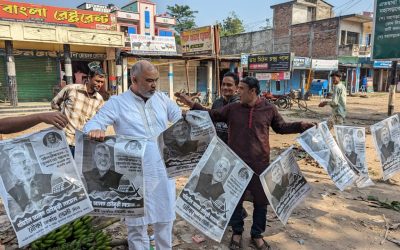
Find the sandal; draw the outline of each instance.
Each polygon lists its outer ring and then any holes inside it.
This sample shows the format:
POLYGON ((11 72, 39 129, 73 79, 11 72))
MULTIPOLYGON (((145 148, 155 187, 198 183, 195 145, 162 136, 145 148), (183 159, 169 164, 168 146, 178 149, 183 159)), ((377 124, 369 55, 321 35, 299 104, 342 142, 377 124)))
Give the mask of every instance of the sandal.
POLYGON ((263 242, 263 245, 260 246, 260 248, 257 244, 257 242, 255 238, 251 238, 251 242, 255 247, 258 250, 272 250, 271 246, 263 239, 262 238, 263 242))
POLYGON ((229 249, 232 250, 239 250, 243 249, 242 244, 242 236, 239 241, 239 242, 233 240, 233 237, 236 235, 232 234, 231 240, 229 245, 229 249))

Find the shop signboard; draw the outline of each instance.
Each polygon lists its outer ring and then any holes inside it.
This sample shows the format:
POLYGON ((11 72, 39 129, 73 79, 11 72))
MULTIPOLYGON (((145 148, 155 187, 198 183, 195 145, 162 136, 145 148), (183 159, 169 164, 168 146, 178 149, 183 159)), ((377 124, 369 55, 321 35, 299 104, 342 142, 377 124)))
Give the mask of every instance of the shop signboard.
POLYGON ((329 60, 313 59, 312 62, 312 68, 313 70, 326 71, 338 70, 338 66, 339 64, 338 60, 329 60))
POLYGON ((18 2, 0 1, 0 20, 6 21, 34 23, 61 26, 105 30, 116 30, 116 19, 114 15, 109 13, 104 13, 78 9, 74 9, 50 6, 40 5, 18 2))
POLYGON ((382 69, 386 69, 391 68, 392 64, 392 61, 374 61, 373 68, 382 69))
POLYGON ((250 55, 248 58, 248 67, 250 71, 256 71, 260 72, 269 73, 284 72, 291 71, 291 61, 293 57, 291 53, 281 53, 281 54, 259 55, 250 55))
POLYGON ((175 39, 175 37, 154 36, 134 34, 130 34, 131 54, 144 55, 176 55, 177 53, 175 39))
POLYGON ((183 56, 204 55, 214 55, 214 34, 212 26, 203 27, 182 31, 181 36, 182 54, 183 56))
POLYGON ((247 67, 248 65, 248 60, 249 54, 241 54, 241 66, 243 67, 247 67))
POLYGON ((307 57, 294 57, 293 62, 293 69, 310 69, 311 67, 311 59, 307 57))
MULTIPOLYGON (((19 57, 17 56, 36 57, 42 57, 59 58, 63 58, 64 54, 63 52, 52 51, 38 50, 30 50, 18 49, 14 49, 13 51, 13 55, 19 57)), ((106 60, 106 54, 97 53, 75 52, 70 52, 71 56, 71 59, 82 60, 99 60, 101 61, 106 60)), ((6 54, 4 49, 0 49, 0 56, 5 56, 6 54)))
POLYGON ((290 76, 291 76, 290 72, 280 72, 276 73, 256 73, 255 75, 258 80, 263 81, 267 81, 271 80, 275 81, 290 80, 290 76))

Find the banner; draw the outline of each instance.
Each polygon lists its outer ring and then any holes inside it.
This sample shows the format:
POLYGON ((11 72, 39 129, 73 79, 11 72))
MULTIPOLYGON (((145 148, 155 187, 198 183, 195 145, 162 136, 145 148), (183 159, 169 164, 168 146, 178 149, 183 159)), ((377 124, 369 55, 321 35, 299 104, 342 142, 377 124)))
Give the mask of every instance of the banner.
POLYGON ((251 71, 256 71, 268 73, 286 72, 290 72, 291 70, 291 65, 293 54, 289 53, 284 53, 280 54, 260 55, 250 55, 248 58, 248 69, 251 71))
POLYGON ((95 141, 90 139, 80 131, 76 131, 76 142, 75 157, 79 171, 85 184, 94 209, 93 214, 103 216, 140 217, 144 217, 144 203, 143 176, 142 161, 146 145, 146 141, 120 136, 110 136, 106 137, 104 142, 95 141))
POLYGON ((34 23, 50 25, 63 26, 92 29, 107 30, 116 30, 116 17, 112 14, 78 9, 62 8, 58 7, 16 2, 1 1, 0 6, 0 20, 9 21, 16 21, 34 23))
POLYGON ((196 166, 212 139, 216 134, 215 128, 207 111, 188 111, 185 118, 182 118, 162 133, 159 135, 158 140, 159 146, 163 156, 167 170, 168 175, 170 178, 190 174, 196 166))
POLYGON ((400 132, 399 117, 397 114, 386 119, 371 126, 371 132, 374 142, 383 170, 383 178, 385 181, 400 171, 400 132))
POLYGON ((312 156, 327 172, 330 177, 337 187, 342 191, 353 183, 357 177, 354 171, 350 167, 330 132, 326 122, 318 123, 318 128, 312 127, 300 135, 297 140, 306 152, 312 156))
POLYGON ((400 40, 400 1, 382 0, 375 0, 373 20, 374 21, 373 42, 372 41, 373 47, 372 60, 386 60, 395 61, 399 60, 400 56, 400 51, 398 47, 400 40))
POLYGON ((176 55, 177 53, 176 46, 175 37, 154 36, 134 34, 130 34, 130 45, 131 49, 130 53, 134 54, 145 55, 176 55))
POLYGON ((176 212, 190 224, 212 239, 216 241, 220 242, 231 217, 236 207, 253 175, 253 172, 222 140, 215 136, 195 169, 189 179, 179 196, 176 202, 176 212))
POLYGON ((374 185, 368 174, 368 169, 365 155, 366 151, 365 134, 365 128, 358 127, 340 126, 335 125, 334 128, 336 140, 338 145, 347 161, 349 165, 359 176, 356 181, 356 185, 361 188, 369 186, 374 185))
POLYGON ((294 156, 292 147, 283 152, 273 163, 271 163, 268 167, 260 176, 260 180, 262 184, 265 193, 269 201, 271 206, 282 223, 285 225, 294 208, 304 200, 311 190, 311 188, 302 174, 294 156))
POLYGON ((22 247, 58 228, 88 213, 93 210, 86 191, 78 173, 63 131, 54 128, 50 128, 39 132, 13 139, 0 141, 1 166, 0 171, 0 192, 7 214, 16 233, 19 246, 22 247))
POLYGON ((203 27, 187 30, 181 31, 181 38, 182 54, 183 56, 202 55, 214 55, 214 34, 212 26, 203 27))

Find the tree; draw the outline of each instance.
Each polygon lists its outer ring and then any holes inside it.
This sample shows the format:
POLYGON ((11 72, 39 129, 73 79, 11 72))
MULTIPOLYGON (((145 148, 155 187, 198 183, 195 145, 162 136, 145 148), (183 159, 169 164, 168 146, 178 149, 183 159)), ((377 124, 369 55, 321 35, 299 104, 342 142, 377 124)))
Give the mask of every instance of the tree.
POLYGON ((199 13, 198 12, 198 11, 191 10, 191 8, 187 5, 180 5, 176 4, 173 6, 167 6, 167 12, 168 14, 176 19, 176 23, 175 28, 176 32, 180 34, 183 30, 190 29, 196 27, 195 18, 195 14, 199 13))
POLYGON ((220 26, 220 34, 221 38, 223 36, 233 35, 237 34, 242 33, 245 31, 244 27, 243 22, 237 15, 235 12, 230 12, 228 17, 221 22, 223 23, 218 23, 220 26))

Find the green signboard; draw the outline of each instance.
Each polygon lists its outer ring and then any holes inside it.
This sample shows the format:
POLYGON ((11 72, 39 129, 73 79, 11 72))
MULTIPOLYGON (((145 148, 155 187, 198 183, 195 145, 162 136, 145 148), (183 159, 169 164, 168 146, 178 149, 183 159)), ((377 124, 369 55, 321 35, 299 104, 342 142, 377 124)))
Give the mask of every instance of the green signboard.
POLYGON ((374 27, 373 51, 372 56, 374 60, 391 60, 395 61, 400 60, 400 0, 375 0, 374 27))

